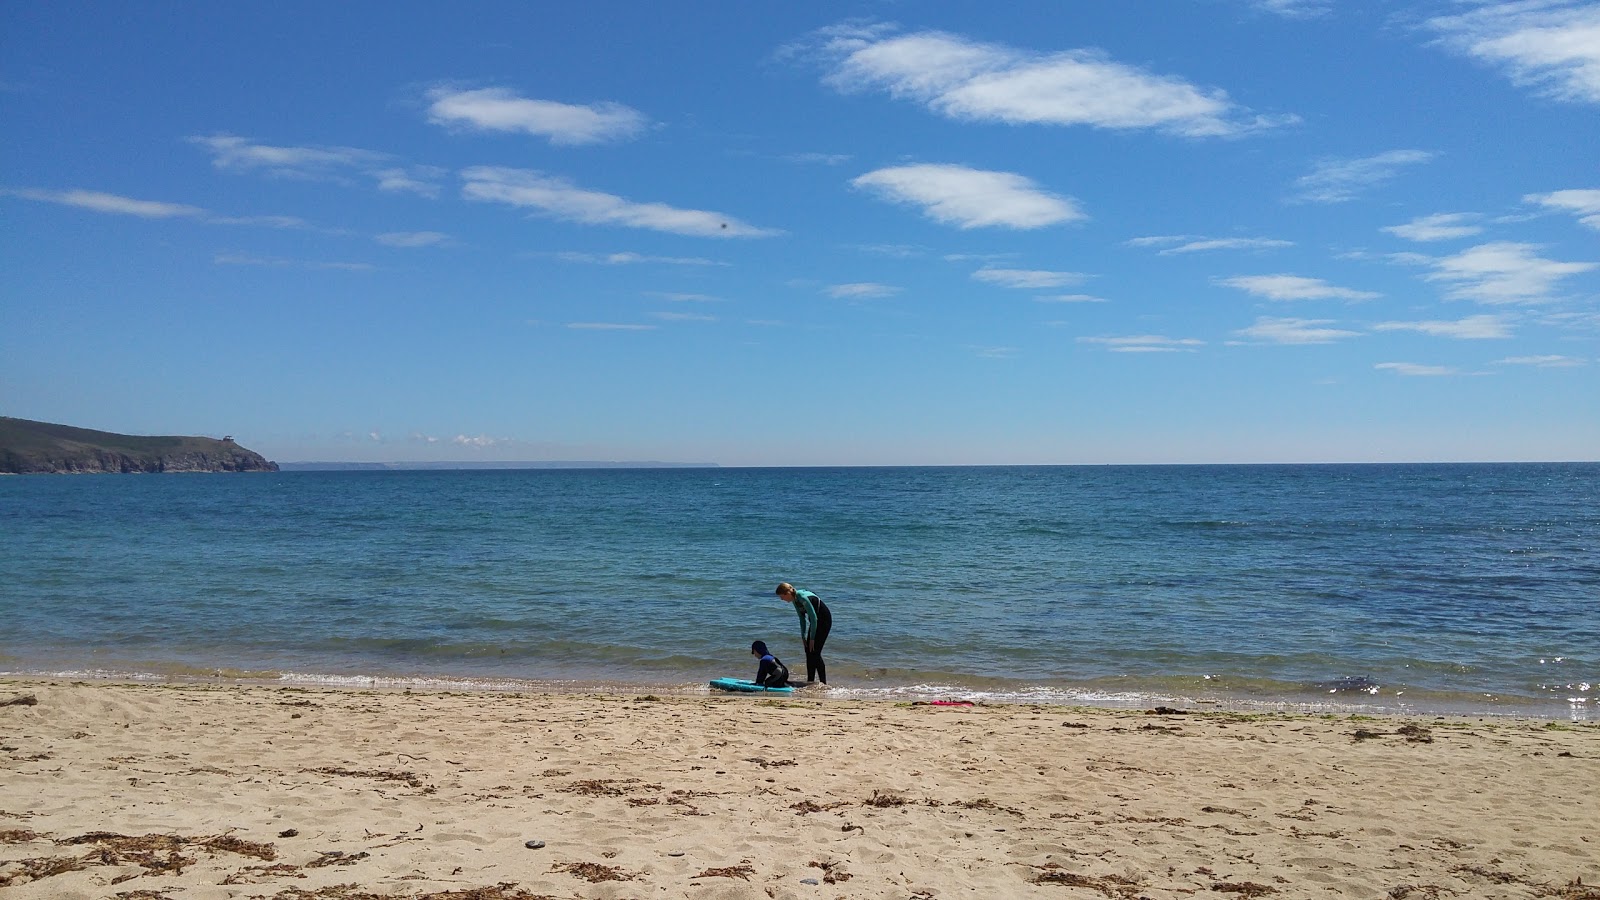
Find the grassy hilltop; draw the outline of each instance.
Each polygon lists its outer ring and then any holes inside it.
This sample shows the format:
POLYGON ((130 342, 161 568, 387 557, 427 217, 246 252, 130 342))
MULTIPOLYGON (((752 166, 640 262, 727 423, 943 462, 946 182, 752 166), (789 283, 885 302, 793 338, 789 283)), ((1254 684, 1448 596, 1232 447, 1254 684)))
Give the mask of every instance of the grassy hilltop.
POLYGON ((144 436, 120 434, 0 416, 0 473, 17 474, 56 473, 108 473, 213 472, 277 471, 277 465, 229 440, 194 436, 144 436))

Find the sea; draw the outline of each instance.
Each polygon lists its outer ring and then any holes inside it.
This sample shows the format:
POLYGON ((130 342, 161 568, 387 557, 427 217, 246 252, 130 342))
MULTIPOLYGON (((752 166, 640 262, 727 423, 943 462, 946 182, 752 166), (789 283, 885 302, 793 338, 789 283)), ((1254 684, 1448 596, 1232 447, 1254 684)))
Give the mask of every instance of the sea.
POLYGON ((485 470, 294 471, 249 474, 30 476, 0 478, 0 675, 432 690, 706 692, 710 678, 754 675, 750 642, 764 639, 797 675, 805 670, 797 615, 773 593, 783 580, 820 594, 835 617, 825 650, 829 687, 802 688, 804 697, 1305 712, 1331 714, 1499 715, 1600 722, 1600 463, 1506 464, 779 468, 620 468, 485 470))

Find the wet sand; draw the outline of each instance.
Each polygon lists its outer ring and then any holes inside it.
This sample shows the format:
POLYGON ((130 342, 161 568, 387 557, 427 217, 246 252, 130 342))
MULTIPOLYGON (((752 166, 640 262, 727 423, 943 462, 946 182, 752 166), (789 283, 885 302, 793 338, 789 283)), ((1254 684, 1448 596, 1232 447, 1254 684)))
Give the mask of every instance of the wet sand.
POLYGON ((436 900, 566 898, 1174 898, 1198 896, 1600 898, 1600 725, 1493 718, 1371 718, 1095 710, 1048 706, 940 706, 839 701, 816 697, 441 693, 95 683, 0 680, 0 893, 9 898, 436 900))

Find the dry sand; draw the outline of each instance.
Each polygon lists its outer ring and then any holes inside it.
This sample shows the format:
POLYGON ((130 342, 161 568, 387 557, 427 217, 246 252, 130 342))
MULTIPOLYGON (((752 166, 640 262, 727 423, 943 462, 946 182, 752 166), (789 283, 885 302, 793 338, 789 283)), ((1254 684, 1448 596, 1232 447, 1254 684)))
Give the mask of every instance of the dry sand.
POLYGON ((1499 719, 1369 719, 1126 712, 1038 706, 951 707, 744 696, 520 695, 65 683, 16 680, 0 683, 0 699, 37 699, 0 707, 0 895, 11 898, 474 898, 839 898, 1516 897, 1600 898, 1600 799, 1600 725, 1499 719))

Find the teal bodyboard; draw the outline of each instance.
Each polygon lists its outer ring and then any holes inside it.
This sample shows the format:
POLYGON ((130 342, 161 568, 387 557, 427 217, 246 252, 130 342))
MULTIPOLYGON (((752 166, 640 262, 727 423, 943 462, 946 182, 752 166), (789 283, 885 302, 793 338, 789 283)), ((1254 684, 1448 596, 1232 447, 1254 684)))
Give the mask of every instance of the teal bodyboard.
POLYGON ((709 681, 710 686, 720 690, 738 692, 752 692, 793 693, 793 687, 765 687, 750 681, 726 677, 709 681))

